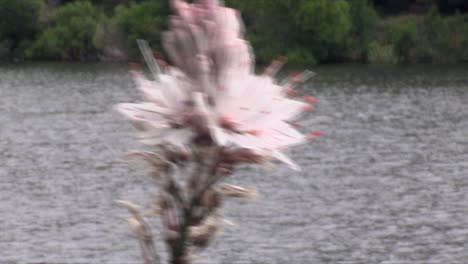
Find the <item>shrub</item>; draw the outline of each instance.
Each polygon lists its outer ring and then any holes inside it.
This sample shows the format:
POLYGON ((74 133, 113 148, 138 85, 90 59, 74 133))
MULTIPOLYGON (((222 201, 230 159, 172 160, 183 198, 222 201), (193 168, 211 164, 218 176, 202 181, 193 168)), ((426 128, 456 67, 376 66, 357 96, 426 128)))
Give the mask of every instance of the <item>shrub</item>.
POLYGON ((11 41, 7 39, 3 40, 0 40, 0 59, 3 58, 7 58, 10 52, 11 46, 11 41))
POLYGON ((295 23, 295 31, 292 27, 290 32, 295 32, 293 39, 299 43, 303 47, 309 50, 319 61, 329 59, 341 55, 340 53, 346 48, 346 39, 349 35, 351 27, 351 23, 350 10, 348 2, 341 0, 330 1, 328 0, 316 0, 310 1, 303 0, 299 1, 292 1, 291 16, 295 23))
POLYGON ((374 30, 379 17, 377 12, 368 0, 348 0, 351 8, 350 10, 352 25, 351 32, 352 34, 350 40, 349 48, 353 50, 353 53, 358 54, 358 58, 354 58, 359 59, 363 61, 367 61, 369 59, 367 57, 369 45, 372 39, 372 34, 374 30))
POLYGON ((52 13, 49 26, 43 31, 35 43, 32 50, 31 54, 40 57, 54 59, 62 58, 63 59, 81 59, 79 60, 94 58, 97 52, 92 42, 98 22, 104 17, 100 10, 96 9, 89 1, 78 1, 71 2, 54 10, 52 13))
POLYGON ((144 39, 148 41, 154 49, 161 50, 161 32, 167 28, 166 18, 169 13, 169 7, 166 1, 152 1, 151 0, 138 3, 132 2, 128 5, 124 4, 117 6, 115 10, 115 22, 126 35, 129 46, 133 55, 138 54, 136 42, 136 39, 144 39))
POLYGON ((286 55, 287 49, 289 49, 288 45, 291 44, 291 31, 293 27, 289 18, 290 8, 285 1, 279 0, 259 0, 255 1, 249 0, 225 0, 227 5, 239 10, 244 21, 246 30, 246 39, 250 41, 255 53, 257 63, 262 64, 267 64, 273 59, 281 55, 286 55))
POLYGON ((294 62, 294 65, 301 66, 308 66, 317 64, 317 61, 313 55, 310 51, 301 47, 293 47, 295 48, 291 48, 287 51, 286 55, 288 59, 289 60, 294 62))
POLYGON ((394 45, 396 53, 400 61, 406 62, 412 60, 411 56, 410 56, 414 48, 415 48, 418 37, 417 24, 416 20, 412 19, 394 28, 390 34, 391 38, 390 42, 394 45))
POLYGON ((0 0, 0 58, 5 58, 13 56, 16 57, 23 57, 26 41, 32 39, 39 30, 39 20, 40 14, 43 4, 42 0, 0 0))
MULTIPOLYGON (((403 16, 391 17, 380 22, 376 28, 376 32, 373 40, 380 45, 373 44, 373 54, 370 54, 370 49, 368 56, 375 56, 376 50, 385 49, 384 46, 390 46, 393 48, 394 56, 398 62, 419 62, 419 56, 425 56, 420 51, 423 46, 423 35, 421 29, 421 21, 420 17, 412 15, 407 15, 403 16)), ((375 59, 369 59, 369 61, 375 61, 375 59)))
POLYGON ((257 56, 257 62, 265 63, 279 55, 291 54, 289 60, 291 64, 304 64, 307 60, 311 63, 329 60, 341 57, 347 47, 347 38, 350 32, 351 26, 350 8, 347 0, 260 0, 256 1, 238 0, 228 0, 227 4, 241 10, 247 29, 247 39, 251 42, 257 56))
POLYGON ((370 63, 383 64, 393 64, 398 62, 398 58, 395 52, 394 46, 391 44, 382 44, 376 41, 372 41, 369 45, 368 50, 368 59, 370 63))
POLYGON ((299 29, 303 31, 312 34, 314 39, 318 41, 322 41, 328 43, 338 43, 344 39, 349 31, 351 23, 350 19, 348 2, 344 1, 314 0, 316 1, 301 1, 293 5, 297 8, 293 8, 293 17, 299 29))
POLYGON ((110 19, 102 19, 99 23, 96 29, 95 33, 93 37, 93 44, 99 51, 98 59, 105 61, 122 61, 128 59, 128 53, 127 40, 125 35, 119 27, 110 19))
POLYGON ((468 53, 466 49, 468 42, 468 16, 457 13, 453 16, 444 18, 440 14, 436 6, 433 6, 424 18, 424 31, 427 40, 433 49, 434 61, 443 62, 451 62, 464 61, 468 60, 468 53))
POLYGON ((467 62, 468 60, 468 14, 463 15, 458 12, 455 15, 446 19, 447 27, 449 30, 448 34, 450 35, 450 39, 452 42, 452 48, 450 54, 454 59, 455 57, 459 61, 467 62))
POLYGON ((447 24, 441 16, 437 7, 438 6, 433 6, 424 18, 424 32, 428 41, 438 50, 443 51, 443 50, 447 51, 449 47, 449 34, 448 36, 449 30, 447 24))

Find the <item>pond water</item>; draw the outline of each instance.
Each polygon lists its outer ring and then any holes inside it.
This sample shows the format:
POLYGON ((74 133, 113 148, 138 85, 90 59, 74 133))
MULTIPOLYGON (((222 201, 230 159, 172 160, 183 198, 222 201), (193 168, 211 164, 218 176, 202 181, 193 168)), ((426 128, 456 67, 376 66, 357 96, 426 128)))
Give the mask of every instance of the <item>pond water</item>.
MULTIPOLYGON (((304 169, 298 173, 280 165, 276 170, 258 167, 244 167, 230 181, 244 185, 256 185, 261 197, 254 201, 232 200, 225 205, 225 215, 238 226, 227 226, 196 262, 213 264, 352 263, 465 263, 468 256, 468 66, 453 65, 385 66, 344 65, 316 67, 317 76, 303 88, 319 99, 316 112, 304 117, 303 125, 324 131, 327 135, 308 144, 294 148, 288 154, 304 169)), ((0 263, 98 263, 119 264, 142 263, 138 245, 124 221, 128 213, 115 205, 114 200, 124 198, 146 205, 155 188, 139 167, 121 162, 120 153, 142 147, 132 139, 133 130, 130 124, 111 108, 118 102, 136 102, 138 98, 124 65, 83 63, 21 63, 0 65, 0 263)), ((154 233, 158 235, 158 221, 155 217, 154 233)), ((164 253, 164 245, 158 244, 158 249, 164 253)))

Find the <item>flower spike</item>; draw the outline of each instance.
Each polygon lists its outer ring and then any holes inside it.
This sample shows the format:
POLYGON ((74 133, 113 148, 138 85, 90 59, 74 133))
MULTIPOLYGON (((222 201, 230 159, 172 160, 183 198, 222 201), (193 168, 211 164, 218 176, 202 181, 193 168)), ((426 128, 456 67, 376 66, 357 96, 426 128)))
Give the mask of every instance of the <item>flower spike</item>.
MULTIPOLYGON (((237 11, 223 6, 218 0, 197 0, 189 2, 182 0, 170 0, 175 13, 169 20, 169 30, 162 35, 162 43, 168 57, 167 63, 160 54, 152 52, 147 42, 143 40, 136 40, 150 71, 150 79, 146 78, 143 72, 130 71, 136 86, 143 98, 142 103, 124 103, 116 106, 117 110, 130 119, 137 131, 136 137, 141 143, 158 148, 157 152, 133 151, 126 156, 143 161, 160 190, 150 213, 143 213, 139 206, 126 201, 119 201, 118 204, 128 209, 132 215, 128 222, 140 241, 145 262, 153 264, 156 259, 149 229, 144 218, 157 213, 162 219, 163 235, 170 251, 171 263, 187 264, 195 252, 206 247, 225 222, 220 212, 224 199, 231 197, 253 198, 257 195, 256 189, 218 184, 224 179, 232 175, 236 166, 240 164, 258 164, 274 168, 270 160, 274 159, 287 165, 291 169, 300 170, 300 166, 282 152, 286 149, 324 134, 316 129, 306 136, 300 132, 301 126, 294 121, 300 114, 314 109, 316 101, 315 97, 308 95, 297 96, 299 91, 294 89, 315 74, 311 71, 295 72, 280 83, 274 78, 288 59, 280 56, 266 68, 263 74, 257 75, 253 67, 255 63, 250 44, 243 38, 244 27, 237 11)), ((137 64, 129 63, 132 68, 139 68, 137 64)))

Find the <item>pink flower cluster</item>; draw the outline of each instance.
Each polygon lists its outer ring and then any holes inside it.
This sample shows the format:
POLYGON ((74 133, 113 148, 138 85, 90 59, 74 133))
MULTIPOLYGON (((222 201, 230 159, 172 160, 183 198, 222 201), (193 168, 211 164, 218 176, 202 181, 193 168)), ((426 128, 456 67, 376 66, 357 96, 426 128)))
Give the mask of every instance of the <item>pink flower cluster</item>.
POLYGON ((249 44, 243 37, 243 25, 236 10, 222 6, 217 0, 199 0, 195 3, 191 4, 181 0, 172 0, 172 5, 176 13, 170 20, 170 30, 163 35, 163 45, 173 66, 168 65, 161 60, 156 60, 145 42, 138 42, 153 76, 151 80, 138 73, 133 74, 136 85, 143 95, 145 102, 135 104, 127 103, 117 105, 118 110, 131 119, 138 130, 138 138, 142 143, 152 145, 170 145, 187 152, 195 144, 212 144, 234 149, 243 149, 239 153, 249 153, 256 159, 276 158, 295 169, 299 169, 297 165, 281 152, 288 147, 305 142, 308 137, 298 132, 292 122, 301 112, 311 110, 316 99, 311 96, 305 96, 303 101, 290 99, 296 94, 294 88, 314 74, 308 71, 293 75, 281 82, 277 82, 274 78, 286 59, 275 60, 260 76, 254 73, 253 58, 249 44))

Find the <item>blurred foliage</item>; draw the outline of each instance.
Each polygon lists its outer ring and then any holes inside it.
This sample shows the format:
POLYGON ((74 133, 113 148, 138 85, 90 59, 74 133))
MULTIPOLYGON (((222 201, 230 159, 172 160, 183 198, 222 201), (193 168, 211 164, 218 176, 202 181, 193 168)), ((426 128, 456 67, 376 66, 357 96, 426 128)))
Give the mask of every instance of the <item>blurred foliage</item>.
POLYGON ((417 44, 416 42, 418 37, 418 22, 417 17, 411 16, 402 16, 395 19, 391 21, 393 22, 389 24, 390 28, 389 32, 384 37, 385 42, 390 44, 394 46, 394 52, 397 57, 398 61, 403 62, 410 60, 411 53, 417 44))
POLYGON ((388 62, 410 62, 414 63, 427 62, 468 62, 468 52, 466 48, 468 45, 468 15, 457 13, 454 16, 442 17, 437 7, 433 6, 424 16, 410 15, 403 15, 386 18, 378 23, 374 38, 374 42, 372 54, 373 57, 372 62, 379 61, 381 57, 388 62), (392 53, 381 47, 393 47, 392 53), (394 58, 390 59, 385 58, 391 54, 393 54, 394 58), (384 54, 379 55, 380 51, 384 54))
MULTIPOLYGON (((312 65, 318 63, 355 61, 375 63, 450 62, 468 61, 468 14, 459 12, 468 11, 468 1, 458 0, 396 0, 392 1, 382 0, 225 0, 226 5, 239 10, 246 26, 246 38, 251 42, 258 64, 265 64, 280 55, 287 56, 292 65, 312 65)), ((112 60, 123 60, 139 56, 135 40, 139 38, 148 40, 155 51, 161 51, 161 34, 167 27, 167 20, 171 11, 167 0, 0 0, 0 59, 13 59, 29 58, 33 59, 112 60)))
POLYGON ((136 39, 144 39, 151 43, 153 50, 161 50, 161 34, 167 27, 167 21, 170 10, 168 1, 160 0, 144 1, 139 3, 131 2, 128 4, 124 4, 118 5, 115 9, 114 23, 118 25, 127 37, 128 44, 133 55, 138 54, 138 49, 136 43, 136 39))
POLYGON ((99 21, 95 33, 93 37, 93 44, 95 48, 99 50, 98 58, 103 61, 123 61, 128 60, 128 48, 126 35, 118 25, 110 18, 105 17, 99 21))
POLYGON ((393 64, 398 62, 397 56, 395 53, 395 49, 393 45, 391 44, 383 44, 376 41, 372 41, 369 45, 368 50, 368 60, 370 63, 381 64, 393 64))
POLYGON ((368 0, 348 0, 351 9, 350 9, 352 24, 350 42, 348 46, 350 50, 350 59, 356 61, 368 61, 369 50, 369 46, 372 40, 372 35, 374 31, 376 24, 379 19, 379 15, 373 7, 368 0))
POLYGON ((49 24, 44 29, 36 41, 28 52, 28 55, 38 57, 53 59, 66 59, 83 60, 96 58, 97 51, 93 44, 93 37, 99 20, 105 18, 100 10, 96 8, 88 1, 77 1, 68 3, 54 10, 51 15, 49 24))
POLYGON ((0 0, 0 58, 19 57, 23 56, 24 49, 34 38, 40 29, 39 22, 40 12, 43 6, 43 0, 0 0))
POLYGON ((342 51, 346 49, 346 39, 351 29, 351 19, 349 3, 345 0, 260 0, 256 1, 248 0, 227 0, 226 4, 240 10, 246 24, 247 36, 255 50, 258 62, 265 63, 279 55, 290 54, 290 62, 297 64, 312 64, 329 60, 334 60, 339 57, 342 51))

